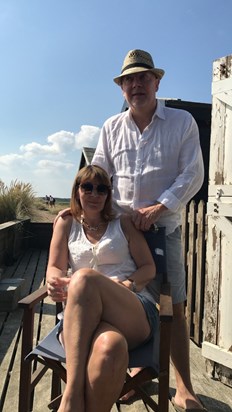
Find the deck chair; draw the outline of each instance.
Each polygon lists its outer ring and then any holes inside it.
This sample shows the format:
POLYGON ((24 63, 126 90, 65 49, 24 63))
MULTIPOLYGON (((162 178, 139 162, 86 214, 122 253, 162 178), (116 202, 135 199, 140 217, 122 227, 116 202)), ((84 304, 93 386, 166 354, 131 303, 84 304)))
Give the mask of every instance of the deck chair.
MULTIPOLYGON (((167 280, 166 263, 165 232, 165 228, 155 228, 155 230, 144 233, 146 239, 156 263, 157 273, 156 278, 160 278, 160 294, 159 313, 157 317, 157 333, 150 341, 129 352, 129 363, 128 368, 137 367, 144 367, 136 376, 132 377, 128 373, 126 377, 125 383, 122 389, 121 396, 128 392, 129 390, 134 389, 136 393, 153 411, 160 412, 168 412, 169 394, 169 381, 170 349, 172 310, 172 302, 170 294, 170 286, 167 280), (156 402, 152 398, 145 390, 143 384, 154 379, 155 377, 158 381, 158 401, 156 402)), ((33 349, 33 333, 35 305, 47 296, 46 285, 23 299, 19 302, 19 306, 24 309, 21 360, 19 399, 19 412, 28 412, 33 410, 33 394, 35 387, 40 381, 48 369, 52 369, 51 396, 51 400, 47 407, 54 411, 58 409, 61 398, 61 381, 66 382, 65 355, 63 348, 56 339, 57 323, 49 334, 33 349), (36 363, 36 368, 32 365, 36 363)), ((62 310, 61 304, 57 302, 56 307, 57 314, 62 310)), ((152 291, 152 281, 150 285, 152 291)))

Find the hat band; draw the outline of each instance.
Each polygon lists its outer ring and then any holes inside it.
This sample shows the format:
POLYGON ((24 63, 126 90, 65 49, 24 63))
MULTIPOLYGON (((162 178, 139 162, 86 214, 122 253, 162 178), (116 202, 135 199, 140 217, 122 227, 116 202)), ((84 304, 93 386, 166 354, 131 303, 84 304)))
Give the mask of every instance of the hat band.
POLYGON ((121 72, 122 75, 124 71, 129 69, 132 68, 137 67, 141 67, 149 69, 153 69, 155 68, 151 66, 144 63, 135 63, 128 65, 126 67, 125 66, 121 72))

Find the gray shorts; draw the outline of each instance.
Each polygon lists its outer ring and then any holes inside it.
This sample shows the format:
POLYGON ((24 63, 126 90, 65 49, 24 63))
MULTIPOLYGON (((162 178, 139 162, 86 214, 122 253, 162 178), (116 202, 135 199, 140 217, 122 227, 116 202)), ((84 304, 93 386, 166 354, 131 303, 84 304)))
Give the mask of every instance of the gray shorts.
MULTIPOLYGON (((150 340, 151 338, 152 337, 156 334, 159 327, 159 314, 155 304, 150 301, 140 293, 136 293, 137 298, 139 299, 143 306, 150 326, 151 330, 150 334, 143 344, 150 340)), ((63 330, 63 318, 62 318, 59 323, 59 324, 56 336, 59 342, 62 344, 60 340, 60 334, 63 330)))
MULTIPOLYGON (((179 226, 174 232, 166 236, 166 244, 167 266, 167 272, 168 280, 171 285, 171 292, 173 303, 175 304, 184 302, 186 299, 186 277, 183 258, 183 254, 181 236, 181 230, 179 226)), ((159 302, 160 281, 161 283, 160 275, 157 275, 154 279, 149 286, 149 290, 152 294, 157 302, 159 302)))

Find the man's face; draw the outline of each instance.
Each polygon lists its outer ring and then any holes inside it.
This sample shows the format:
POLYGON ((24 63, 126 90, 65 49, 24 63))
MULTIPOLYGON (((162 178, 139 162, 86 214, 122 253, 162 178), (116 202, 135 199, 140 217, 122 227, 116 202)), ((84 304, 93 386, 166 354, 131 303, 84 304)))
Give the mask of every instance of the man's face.
POLYGON ((122 79, 121 87, 123 92, 123 95, 130 107, 135 109, 145 107, 153 107, 155 102, 155 95, 158 89, 159 83, 159 79, 157 79, 153 73, 146 71, 141 72, 124 76, 122 79))

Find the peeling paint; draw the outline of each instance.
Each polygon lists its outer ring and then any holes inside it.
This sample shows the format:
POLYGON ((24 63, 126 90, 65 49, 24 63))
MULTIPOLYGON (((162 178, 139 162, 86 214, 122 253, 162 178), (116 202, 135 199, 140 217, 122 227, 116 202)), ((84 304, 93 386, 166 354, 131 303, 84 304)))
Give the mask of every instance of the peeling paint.
MULTIPOLYGON (((208 211, 208 224, 207 252, 206 256, 207 264, 206 271, 204 321, 204 328, 206 340, 222 349, 228 350, 228 357, 230 357, 232 352, 232 325, 230 317, 232 305, 231 295, 232 291, 231 276, 231 272, 232 260, 231 255, 232 231, 231 227, 232 217, 231 211, 232 201, 232 186, 231 151, 232 147, 231 138, 232 112, 232 80, 225 80, 232 77, 232 55, 220 59, 213 65, 213 88, 211 136, 209 177, 209 186, 216 186, 209 196, 208 211), (225 186, 225 193, 221 193, 221 186, 225 186), (217 82, 222 79, 221 83, 217 82)), ((232 370, 227 369, 218 364, 217 371, 220 376, 220 379, 232 385, 232 370)), ((220 355, 216 360, 221 361, 220 355)))
POLYGON ((215 171, 215 181, 214 179, 215 184, 224 184, 224 177, 222 172, 217 171, 216 173, 215 171))
POLYGON ((213 245, 213 251, 216 251, 217 243, 217 236, 216 227, 214 226, 212 230, 212 235, 213 243, 212 247, 213 245))

